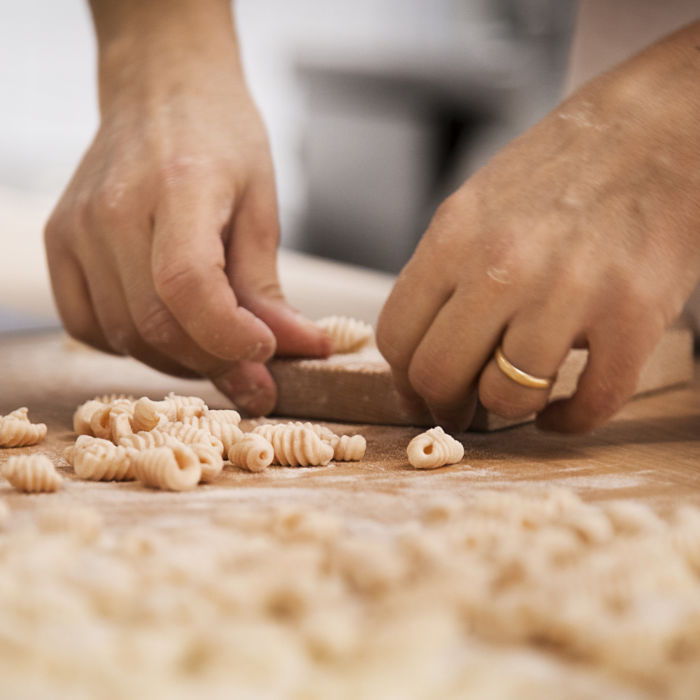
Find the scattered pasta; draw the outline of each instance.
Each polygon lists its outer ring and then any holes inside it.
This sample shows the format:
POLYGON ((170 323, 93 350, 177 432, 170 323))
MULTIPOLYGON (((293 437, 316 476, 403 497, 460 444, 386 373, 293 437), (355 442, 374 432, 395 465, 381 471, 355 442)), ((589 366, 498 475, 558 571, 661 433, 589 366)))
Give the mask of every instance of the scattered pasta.
POLYGON ((133 466, 135 477, 145 485, 161 489, 176 491, 190 490, 196 487, 202 476, 202 469, 200 460, 196 453, 189 447, 183 444, 150 448, 136 453, 133 459, 133 466))
POLYGON ((366 451, 366 439, 360 434, 351 436, 347 435, 342 435, 334 447, 334 459, 338 461, 359 461, 363 459, 366 451))
POLYGON ((48 457, 40 454, 18 455, 12 457, 7 461, 2 470, 2 475, 18 490, 26 492, 54 492, 61 486, 62 478, 48 457))
POLYGON ((181 422, 176 422, 164 425, 158 430, 160 432, 171 435, 181 442, 188 444, 208 444, 219 449, 222 455, 224 451, 222 441, 212 434, 193 425, 188 425, 181 422))
POLYGON ((223 458, 220 450, 216 447, 202 443, 195 443, 188 446, 195 454, 199 460, 201 469, 201 474, 200 481, 205 482, 210 482, 216 479, 222 471, 223 467, 223 458))
POLYGON ((231 446, 228 452, 228 458, 233 465, 251 472, 259 472, 265 470, 273 461, 275 455, 273 445, 262 435, 254 432, 245 434, 242 439, 231 446))
POLYGON ((332 341, 334 353, 348 353, 355 352, 365 347, 373 340, 374 334, 373 328, 368 324, 350 317, 338 316, 329 316, 316 321, 316 325, 328 335, 332 341))
MULTIPOLYGON (((153 401, 147 397, 142 397, 135 402, 132 422, 133 432, 145 431, 149 431, 170 421, 166 407, 161 404, 164 402, 157 402, 153 401)), ((170 414, 174 417, 175 411, 170 414)))
POLYGON ((210 418, 209 414, 199 417, 195 416, 183 418, 181 422, 185 425, 204 431, 221 441, 223 445, 223 454, 227 453, 231 446, 237 442, 242 438, 243 434, 240 428, 232 422, 210 418))
POLYGON ((418 469, 432 469, 460 462, 464 455, 464 448, 462 444, 444 432, 442 428, 438 426, 430 429, 412 439, 407 448, 407 454, 410 465, 418 469))
POLYGON ((72 465, 77 476, 83 479, 98 481, 125 481, 134 479, 133 464, 134 450, 123 446, 117 446, 108 440, 82 435, 77 440, 71 452, 69 461, 72 465))
POLYGON ((6 416, 0 418, 0 447, 17 447, 33 445, 38 443, 46 436, 47 430, 47 426, 42 423, 35 424, 30 421, 28 415, 28 410, 25 406, 13 411, 6 416))
POLYGON ((274 463, 284 466, 326 466, 333 457, 334 450, 332 446, 320 438, 313 429, 291 423, 286 424, 266 424, 256 427, 253 432, 263 436, 272 444, 275 455, 274 463))

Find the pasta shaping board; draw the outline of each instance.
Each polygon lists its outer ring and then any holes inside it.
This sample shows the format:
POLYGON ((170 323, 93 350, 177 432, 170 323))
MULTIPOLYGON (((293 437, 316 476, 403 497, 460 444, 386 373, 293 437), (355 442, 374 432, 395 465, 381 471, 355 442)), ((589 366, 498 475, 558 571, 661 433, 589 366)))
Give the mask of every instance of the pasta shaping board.
MULTIPOLYGON (((269 366, 278 387, 278 398, 274 414, 298 418, 378 424, 427 426, 433 424, 429 415, 410 415, 402 407, 392 379, 389 367, 376 348, 372 346, 355 353, 334 355, 326 359, 273 360, 269 366)), ((690 382, 693 375, 693 338, 690 329, 674 326, 665 333, 642 371, 635 396, 690 382)), ((587 359, 587 350, 572 350, 562 366, 552 389, 552 399, 572 395, 587 359)), ((518 420, 507 420, 486 411, 480 404, 470 430, 486 432, 500 429, 531 421, 534 416, 518 420)))

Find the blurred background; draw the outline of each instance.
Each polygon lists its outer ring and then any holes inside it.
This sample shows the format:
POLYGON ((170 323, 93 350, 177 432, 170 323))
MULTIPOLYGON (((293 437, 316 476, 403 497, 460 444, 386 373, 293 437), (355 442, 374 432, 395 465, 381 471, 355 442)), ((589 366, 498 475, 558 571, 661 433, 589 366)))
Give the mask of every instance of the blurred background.
MULTIPOLYGON (((388 289, 391 277, 406 262, 438 203, 499 147, 541 117, 556 103, 560 94, 575 11, 575 0, 357 0, 351 4, 340 0, 239 0, 235 6, 248 80, 269 129, 276 169, 284 248, 376 269, 377 289, 388 289)), ((47 279, 41 239, 42 226, 97 128, 94 40, 86 1, 26 0, 22 3, 0 2, 0 84, 3 96, 0 122, 0 329, 38 327, 57 324, 47 279)), ((293 286, 296 255, 283 258, 283 271, 293 286)))

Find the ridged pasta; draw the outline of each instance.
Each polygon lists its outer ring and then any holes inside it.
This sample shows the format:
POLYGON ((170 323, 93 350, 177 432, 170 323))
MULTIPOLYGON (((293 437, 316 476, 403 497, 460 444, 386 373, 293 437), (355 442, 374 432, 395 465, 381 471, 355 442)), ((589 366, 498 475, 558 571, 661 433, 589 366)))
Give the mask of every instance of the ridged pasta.
POLYGON ((161 425, 162 425, 175 418, 175 412, 174 407, 171 412, 172 419, 169 416, 167 412, 168 406, 163 405, 164 402, 157 402, 153 401, 147 397, 143 397, 135 402, 132 423, 133 431, 135 432, 152 430, 161 425))
POLYGON ((205 414, 208 409, 204 400, 198 397, 177 395, 172 392, 165 397, 164 402, 170 406, 170 411, 174 411, 174 417, 170 420, 181 420, 186 417, 193 416, 201 416, 205 414))
POLYGON ((338 461, 359 461, 364 457, 366 450, 366 439, 360 434, 351 436, 345 435, 340 436, 338 443, 334 446, 334 459, 338 461))
POLYGON ((316 322, 316 326, 325 332, 332 340, 334 353, 348 353, 357 351, 368 345, 372 341, 374 334, 372 326, 359 320, 348 317, 334 315, 320 319, 316 322))
POLYGON ((231 409, 207 409, 204 415, 208 420, 224 423, 228 423, 237 426, 241 423, 241 417, 238 411, 231 409))
POLYGON ((415 469, 431 469, 460 462, 464 455, 464 448, 462 444, 444 432, 442 428, 438 426, 430 429, 412 439, 407 448, 407 454, 409 462, 415 469))
POLYGON ((196 487, 202 476, 202 470, 200 460, 197 455, 189 446, 182 444, 158 447, 143 450, 136 453, 133 460, 134 473, 137 479, 145 485, 161 489, 176 491, 190 490, 196 487))
POLYGON ((47 456, 39 454, 31 455, 17 455, 10 458, 3 467, 2 474, 12 486, 21 491, 28 492, 54 492, 61 486, 62 478, 55 468, 52 462, 47 456))
MULTIPOLYGON (((119 439, 118 444, 126 448, 141 450, 168 445, 172 445, 176 442, 183 442, 175 437, 159 429, 149 431, 142 431, 125 436, 119 439)), ((204 433, 201 440, 206 440, 208 436, 204 433)))
POLYGON ((90 419, 90 430, 92 435, 99 438, 112 440, 116 442, 119 438, 132 433, 131 420, 134 408, 134 403, 127 399, 119 399, 110 404, 104 404, 102 408, 95 410, 90 419))
POLYGON ((121 446, 117 446, 108 440, 82 435, 77 440, 71 454, 71 462, 77 476, 83 479, 98 481, 125 481, 134 479, 133 464, 134 450, 121 446))
POLYGON ((222 472, 223 466, 223 458, 220 450, 213 446, 201 443, 196 443, 188 446, 196 455, 199 460, 201 469, 201 474, 200 481, 205 482, 211 482, 222 472))
POLYGON ((0 418, 0 447, 17 447, 37 444, 47 435, 47 426, 42 423, 35 424, 30 421, 28 415, 28 410, 25 406, 13 411, 6 416, 0 418))
POLYGON ((359 435, 350 436, 346 435, 339 436, 330 429, 321 425, 308 422, 300 422, 296 421, 294 425, 300 426, 311 430, 317 434, 322 440, 330 444, 334 449, 333 459, 340 461, 358 461, 363 458, 366 450, 366 441, 363 436, 359 435))
POLYGON ((286 424, 266 424, 256 427, 253 432, 263 436, 272 444, 275 455, 274 463, 284 466, 326 466, 333 457, 334 449, 329 443, 324 441, 310 428, 292 423, 286 424))
POLYGON ((231 446, 241 439, 243 435, 242 431, 237 425, 233 423, 210 418, 208 414, 200 417, 194 416, 183 418, 180 422, 187 426, 191 426, 197 429, 205 431, 220 440, 223 445, 223 454, 227 453, 231 446))
POLYGON ((233 444, 228 451, 228 458, 233 465, 251 472, 259 472, 264 470, 273 462, 275 455, 274 449, 272 445, 263 435, 254 432, 244 434, 241 440, 233 444))
POLYGON ((217 448, 223 456, 224 449, 222 441, 208 431, 200 429, 194 425, 190 425, 180 422, 176 422, 162 425, 157 431, 171 435, 186 444, 207 444, 217 448))
POLYGON ((99 400, 93 399, 80 404, 74 413, 73 418, 73 429, 76 434, 81 435, 81 434, 92 435, 91 421, 94 414, 98 411, 104 410, 106 404, 99 400))

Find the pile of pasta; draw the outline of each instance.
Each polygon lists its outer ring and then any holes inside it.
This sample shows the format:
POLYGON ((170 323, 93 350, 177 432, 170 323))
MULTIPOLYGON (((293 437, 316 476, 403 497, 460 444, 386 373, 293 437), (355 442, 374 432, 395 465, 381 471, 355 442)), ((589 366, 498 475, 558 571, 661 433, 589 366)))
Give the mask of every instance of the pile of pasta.
POLYGON ((569 491, 494 492, 475 489, 469 498, 429 495, 411 514, 384 525, 298 505, 222 504, 202 520, 182 514, 181 527, 156 530, 141 524, 124 527, 102 525, 98 512, 75 503, 33 511, 35 530, 0 529, 3 622, 0 626, 0 693, 4 697, 136 697, 403 698, 488 698, 528 700, 553 697, 571 700, 690 700, 700 688, 700 510, 685 507, 664 521, 646 506, 625 501, 590 506, 569 491))
POLYGON ((200 483, 214 481, 222 471, 226 458, 233 466, 257 473, 271 465, 294 466, 326 466, 332 461, 358 461, 364 457, 367 442, 362 435, 337 435, 326 427, 306 422, 270 423, 259 425, 249 432, 242 432, 240 414, 236 410, 210 409, 200 397, 175 395, 171 393, 158 402, 147 397, 101 396, 81 404, 74 414, 73 427, 79 438, 65 452, 64 457, 81 479, 111 481, 138 480, 148 486, 176 491, 192 490, 200 483))

